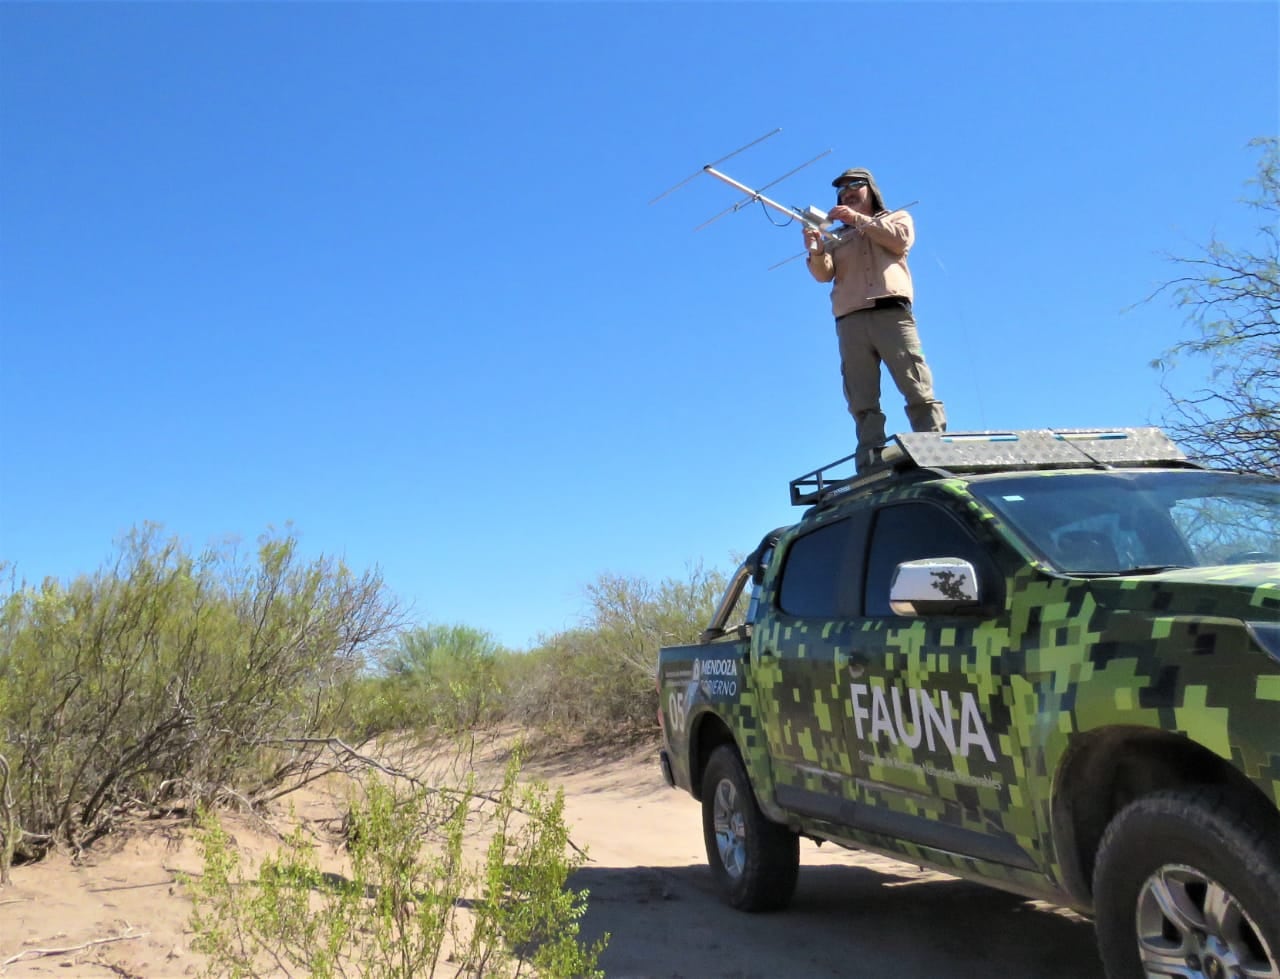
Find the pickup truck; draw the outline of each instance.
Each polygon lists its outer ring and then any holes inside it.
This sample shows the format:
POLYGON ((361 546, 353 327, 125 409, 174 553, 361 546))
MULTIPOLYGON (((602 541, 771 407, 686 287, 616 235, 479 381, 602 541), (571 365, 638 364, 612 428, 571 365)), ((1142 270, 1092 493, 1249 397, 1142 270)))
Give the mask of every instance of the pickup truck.
POLYGON ((745 912, 783 908, 797 885, 800 837, 862 848, 1075 909, 1093 918, 1101 957, 1111 979, 1157 976, 1280 979, 1280 478, 1201 469, 1156 428, 905 434, 892 438, 876 471, 845 477, 851 456, 791 481, 791 502, 808 507, 797 524, 769 533, 742 564, 699 643, 661 649, 657 672, 664 777, 700 801, 708 862, 724 900, 745 912))

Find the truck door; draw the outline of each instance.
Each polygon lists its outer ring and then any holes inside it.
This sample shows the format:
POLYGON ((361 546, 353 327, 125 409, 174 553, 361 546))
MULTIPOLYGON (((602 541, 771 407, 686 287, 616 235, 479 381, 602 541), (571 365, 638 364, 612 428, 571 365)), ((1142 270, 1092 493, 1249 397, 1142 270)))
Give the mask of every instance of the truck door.
POLYGON ((1029 828, 1005 825, 1010 806, 1010 790, 1016 792, 1022 752, 1010 709, 1029 690, 1018 652, 1010 647, 1010 625, 1003 599, 1003 580, 987 546, 941 503, 912 500, 882 506, 874 516, 863 578, 863 610, 848 676, 846 726, 851 761, 859 786, 858 828, 1007 865, 1031 868, 1036 864, 1017 838, 1031 839, 1029 828), (966 559, 975 567, 985 611, 909 616, 895 615, 888 601, 896 566, 905 561, 941 557, 966 559))
POLYGON ((848 697, 840 671, 848 656, 856 606, 859 600, 868 520, 865 511, 820 523, 788 544, 784 552, 775 555, 763 597, 752 647, 753 670, 766 740, 773 763, 776 801, 785 808, 844 827, 852 825, 855 789, 844 715, 848 697))

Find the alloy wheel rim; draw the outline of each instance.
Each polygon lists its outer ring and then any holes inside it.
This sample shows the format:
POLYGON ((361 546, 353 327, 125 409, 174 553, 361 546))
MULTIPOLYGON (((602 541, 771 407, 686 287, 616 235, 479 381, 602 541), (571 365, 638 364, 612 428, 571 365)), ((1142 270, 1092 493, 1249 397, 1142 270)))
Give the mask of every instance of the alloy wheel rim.
POLYGON ((731 780, 723 779, 717 785, 713 802, 713 825, 720 861, 726 873, 733 879, 739 879, 745 871, 746 851, 745 817, 741 809, 738 793, 731 780))
POLYGON ((1280 979, 1280 968, 1263 935, 1240 901, 1223 885, 1192 867, 1169 863, 1148 876, 1139 893, 1136 915, 1139 954, 1147 977, 1179 977, 1185 979, 1280 979))

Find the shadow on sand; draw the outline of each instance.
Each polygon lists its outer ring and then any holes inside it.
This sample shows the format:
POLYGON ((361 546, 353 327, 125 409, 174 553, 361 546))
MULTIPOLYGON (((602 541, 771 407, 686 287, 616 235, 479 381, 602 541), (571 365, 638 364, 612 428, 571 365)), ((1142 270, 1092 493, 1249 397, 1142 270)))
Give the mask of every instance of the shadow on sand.
POLYGON ((583 938, 593 939, 609 931, 611 943, 599 962, 608 979, 801 979, 831 976, 906 979, 1103 979, 1091 924, 1076 916, 973 883, 951 879, 916 880, 853 866, 802 866, 795 898, 787 911, 749 915, 727 907, 718 898, 706 865, 681 867, 582 868, 572 879, 573 887, 590 889, 589 910, 583 922, 583 938))

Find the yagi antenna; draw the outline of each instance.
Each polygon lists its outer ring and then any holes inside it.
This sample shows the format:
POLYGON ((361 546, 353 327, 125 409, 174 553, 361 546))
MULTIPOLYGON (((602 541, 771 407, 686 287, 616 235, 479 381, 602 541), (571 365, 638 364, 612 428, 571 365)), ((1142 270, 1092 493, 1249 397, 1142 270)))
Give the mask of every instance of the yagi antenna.
MULTIPOLYGON (((803 212, 783 205, 765 196, 759 192, 731 178, 708 165, 703 171, 748 195, 747 201, 739 202, 741 206, 757 201, 809 226, 826 233, 829 226, 826 213, 811 206, 803 212)), ((820 159, 825 153, 814 159, 820 159)))
POLYGON ((716 169, 718 165, 749 148, 758 144, 780 132, 778 128, 705 166, 649 202, 655 203, 691 181, 701 174, 706 173, 746 194, 746 198, 695 228, 699 230, 723 216, 757 201, 809 226, 826 233, 829 226, 826 213, 812 206, 803 211, 783 205, 763 195, 761 191, 782 181, 829 154, 831 149, 758 189, 748 187, 716 169))
MULTIPOLYGON (((696 227, 694 231, 701 230, 727 214, 735 212, 755 202, 759 197, 759 192, 767 189, 785 180, 801 170, 830 154, 833 150, 829 149, 771 182, 764 185, 754 192, 749 192, 750 196, 732 205, 696 227)), ((735 186, 741 186, 708 167, 703 170, 735 186)), ((787 214, 792 212, 787 208, 787 214)))
MULTIPOLYGON (((754 189, 733 179, 714 168, 719 164, 780 132, 779 128, 708 164, 649 202, 655 203, 704 173, 708 174, 742 192, 747 196, 696 227, 695 231, 701 230, 725 215, 739 210, 758 200, 762 205, 772 208, 838 242, 849 236, 854 230, 848 227, 834 229, 825 211, 811 205, 802 210, 783 205, 763 195, 762 191, 779 183, 831 153, 830 149, 758 189, 754 189)), ((768 271, 772 271, 807 254, 802 252, 769 266, 768 271)), ((920 202, 914 201, 890 213, 906 210, 920 202)), ((873 220, 878 221, 886 215, 881 214, 873 220)))
POLYGON ((652 205, 693 180, 707 170, 725 161, 751 147, 760 143, 781 131, 781 128, 777 128, 721 158, 712 162, 662 193, 648 203, 652 205))
POLYGON ((655 203, 704 173, 713 177, 743 193, 746 197, 699 225, 694 230, 701 230, 726 214, 736 212, 756 201, 830 237, 840 237, 840 232, 833 231, 827 213, 811 205, 803 210, 784 205, 763 195, 762 191, 779 183, 831 153, 829 149, 796 168, 757 189, 745 185, 716 169, 718 165, 780 132, 780 128, 762 136, 705 166, 649 202, 655 203))

